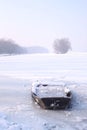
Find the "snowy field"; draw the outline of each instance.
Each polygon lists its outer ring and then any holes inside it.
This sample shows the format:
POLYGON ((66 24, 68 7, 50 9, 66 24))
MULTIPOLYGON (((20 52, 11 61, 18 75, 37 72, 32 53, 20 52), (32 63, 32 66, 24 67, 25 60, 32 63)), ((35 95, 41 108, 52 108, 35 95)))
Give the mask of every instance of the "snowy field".
POLYGON ((0 56, 0 130, 87 130, 87 53, 69 53, 67 54, 58 54, 60 55, 52 54, 40 54, 32 55, 34 54, 29 55, 7 56, 0 56), (32 101, 31 94, 31 86, 32 82, 36 81, 38 78, 40 81, 51 82, 56 82, 54 83, 62 82, 71 89, 73 96, 72 102, 70 108, 66 110, 58 110, 54 111, 50 110, 45 110, 41 108, 36 104, 32 101))

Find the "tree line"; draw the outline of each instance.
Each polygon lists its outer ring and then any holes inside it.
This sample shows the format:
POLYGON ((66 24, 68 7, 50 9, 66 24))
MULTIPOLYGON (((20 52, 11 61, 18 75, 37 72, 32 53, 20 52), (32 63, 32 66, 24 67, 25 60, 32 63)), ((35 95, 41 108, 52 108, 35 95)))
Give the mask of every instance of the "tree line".
MULTIPOLYGON (((23 47, 22 47, 17 44, 12 40, 10 40, 0 39, 0 54, 20 54, 29 53, 33 51, 37 51, 34 49, 36 49, 39 51, 37 53, 42 51, 43 50, 45 50, 46 53, 47 51, 45 48, 41 47, 39 47, 39 50, 38 49, 37 47, 33 48, 35 47, 28 48, 30 49, 23 47), (41 48, 41 51, 40 50, 41 48)), ((53 43, 53 49, 55 53, 60 54, 61 53, 62 54, 66 53, 73 48, 71 48, 71 44, 69 40, 70 39, 64 38, 62 39, 56 39, 53 43)))
POLYGON ((20 54, 27 53, 25 48, 22 47, 18 45, 12 40, 10 40, 0 39, 0 54, 20 54))

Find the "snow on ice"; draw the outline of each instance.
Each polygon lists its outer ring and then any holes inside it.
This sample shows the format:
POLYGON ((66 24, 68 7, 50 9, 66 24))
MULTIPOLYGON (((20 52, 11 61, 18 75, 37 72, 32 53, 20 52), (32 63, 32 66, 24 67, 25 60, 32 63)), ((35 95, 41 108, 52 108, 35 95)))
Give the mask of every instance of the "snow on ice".
POLYGON ((0 130, 87 130, 87 53, 70 53, 66 54, 39 54, 33 55, 35 54, 27 55, 5 56, 0 56, 0 130), (67 110, 51 111, 53 110, 45 110, 41 108, 36 104, 32 101, 31 94, 31 86, 32 82, 36 82, 34 81, 38 80, 42 82, 53 82, 57 83, 61 82, 67 86, 72 91, 73 97, 71 104, 71 107, 67 110))

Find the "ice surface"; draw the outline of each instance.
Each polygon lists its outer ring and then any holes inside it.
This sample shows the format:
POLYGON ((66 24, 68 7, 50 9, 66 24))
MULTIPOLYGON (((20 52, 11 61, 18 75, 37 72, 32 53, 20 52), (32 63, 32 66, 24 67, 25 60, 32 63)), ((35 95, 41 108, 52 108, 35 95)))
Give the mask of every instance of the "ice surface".
POLYGON ((41 54, 33 55, 29 55, 7 56, 0 56, 0 130, 87 130, 87 53, 72 53, 68 54, 64 54, 66 55, 58 54, 60 55, 52 54, 45 54, 39 55, 41 54), (69 87, 72 92, 73 96, 71 107, 67 110, 61 111, 63 110, 57 111, 44 110, 32 101, 31 96, 31 83, 37 80, 38 80, 42 82, 48 82, 50 83, 55 82, 55 85, 56 84, 60 82, 64 83, 66 87, 69 87))

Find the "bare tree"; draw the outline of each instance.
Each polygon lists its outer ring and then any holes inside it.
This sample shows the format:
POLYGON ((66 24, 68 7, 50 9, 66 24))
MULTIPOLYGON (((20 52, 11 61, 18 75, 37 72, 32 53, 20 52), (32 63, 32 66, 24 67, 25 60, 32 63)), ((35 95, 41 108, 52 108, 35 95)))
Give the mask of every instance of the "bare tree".
POLYGON ((53 45, 55 53, 61 53, 62 54, 67 53, 70 49, 71 51, 71 44, 69 40, 70 39, 64 38, 62 39, 57 39, 55 40, 53 45))

